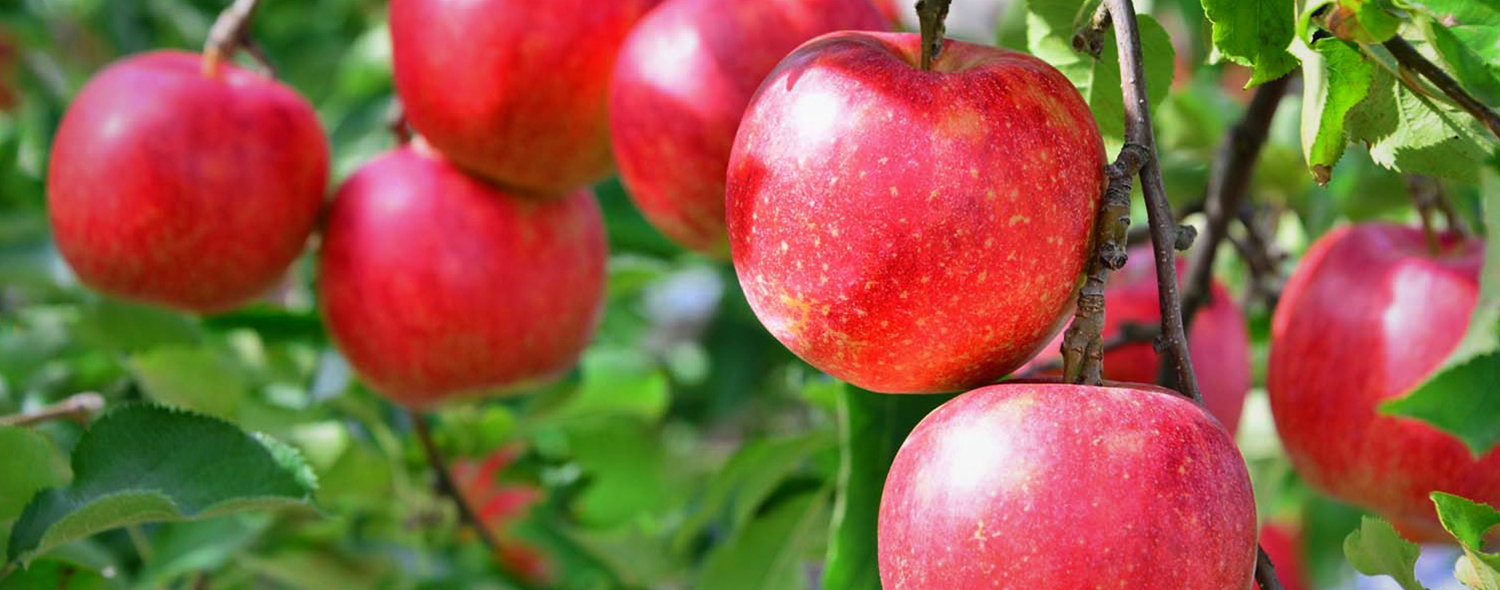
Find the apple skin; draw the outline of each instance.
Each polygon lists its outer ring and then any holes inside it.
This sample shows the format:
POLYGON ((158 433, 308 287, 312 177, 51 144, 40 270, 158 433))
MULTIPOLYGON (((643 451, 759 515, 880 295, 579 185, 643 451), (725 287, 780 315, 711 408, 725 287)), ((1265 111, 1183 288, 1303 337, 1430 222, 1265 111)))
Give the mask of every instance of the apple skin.
POLYGON ((1484 244, 1444 235, 1444 254, 1431 255, 1420 229, 1373 222, 1335 229, 1318 240, 1309 250, 1288 283, 1274 317, 1267 386, 1277 429, 1297 472, 1313 486, 1333 496, 1381 514, 1411 538, 1423 539, 1445 538, 1428 494, 1438 490, 1500 506, 1500 450, 1492 450, 1476 460, 1458 439, 1418 420, 1377 414, 1378 404, 1405 394, 1436 370, 1462 339, 1476 305, 1484 244))
POLYGON ((1276 574, 1284 590, 1306 590, 1308 586, 1303 564, 1301 546, 1301 538, 1296 529, 1279 523, 1267 523, 1261 528, 1260 539, 1260 547, 1264 549, 1274 565, 1276 574))
MULTIPOLYGON (((1232 435, 1236 433, 1246 397, 1252 384, 1249 335, 1244 314, 1221 283, 1213 281, 1211 302, 1200 309, 1192 325, 1189 335, 1190 350, 1206 408, 1232 435)), ((1106 305, 1105 324, 1102 333, 1106 341, 1118 335, 1125 323, 1148 328, 1160 325, 1160 311, 1155 272, 1154 256, 1150 245, 1131 248, 1126 267, 1110 276, 1105 295, 1106 305)), ((1138 383, 1154 383, 1158 376, 1160 359, 1149 342, 1116 347, 1103 356, 1103 377, 1114 381, 1138 383)), ((1027 367, 1056 363, 1060 359, 1063 335, 1059 334, 1027 367)), ((1185 261, 1178 259, 1179 281, 1184 277, 1185 261)))
POLYGON ((518 192, 561 198, 606 176, 612 170, 607 115, 608 84, 619 47, 635 23, 659 0, 473 0, 462 2, 439 0, 391 0, 390 23, 396 89, 410 124, 447 158, 459 166, 518 192))
POLYGON ((303 250, 323 204, 328 182, 328 146, 313 108, 293 90, 259 74, 222 64, 215 77, 204 76, 201 56, 185 52, 163 51, 130 56, 106 68, 87 83, 66 112, 53 143, 47 181, 49 213, 54 240, 65 259, 84 284, 109 295, 196 312, 228 310, 271 289, 303 250))
POLYGON ((727 257, 729 250, 725 223, 725 174, 736 132, 748 103, 762 81, 786 55, 803 43, 822 34, 845 29, 885 30, 890 26, 867 0, 759 0, 752 2, 724 2, 720 0, 669 0, 643 19, 622 47, 610 91, 610 117, 614 151, 622 178, 638 208, 662 232, 680 244, 718 258, 727 257))
POLYGON ((874 4, 881 13, 887 22, 899 25, 902 21, 901 14, 901 7, 896 0, 874 0, 874 4))
POLYGON ((928 415, 910 434, 891 465, 881 501, 878 528, 878 561, 885 590, 977 590, 981 589, 1074 590, 1082 588, 1115 588, 1129 590, 1249 590, 1256 557, 1256 516, 1250 481, 1243 459, 1225 431, 1202 410, 1177 394, 1152 386, 1124 385, 1102 387, 1020 382, 985 387, 959 396, 928 415))
POLYGON ((421 144, 392 151, 366 165, 341 188, 330 210, 321 253, 320 301, 329 332, 360 375, 378 391, 409 407, 427 406, 463 394, 492 393, 551 378, 573 366, 595 330, 602 310, 606 246, 600 210, 587 188, 561 200, 522 199, 459 170, 421 144))
POLYGON ((912 393, 958 391, 992 382, 1025 363, 1059 331, 1070 310, 1091 246, 1091 234, 1105 182, 1105 156, 1095 122, 1073 85, 1050 65, 1022 53, 950 40, 930 72, 915 68, 920 42, 916 34, 839 32, 809 42, 788 56, 764 82, 742 121, 728 168, 728 224, 734 265, 753 311, 770 332, 799 357, 829 374, 871 391, 912 393))

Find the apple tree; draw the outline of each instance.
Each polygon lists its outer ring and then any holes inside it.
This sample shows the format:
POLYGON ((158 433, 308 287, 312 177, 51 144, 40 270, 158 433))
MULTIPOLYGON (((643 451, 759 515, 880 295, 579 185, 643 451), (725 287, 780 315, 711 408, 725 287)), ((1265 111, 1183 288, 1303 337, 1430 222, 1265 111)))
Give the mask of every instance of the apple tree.
POLYGON ((465 0, 60 0, 13 0, 0 13, 0 588, 388 588, 824 590, 1043 589, 1500 589, 1500 99, 1500 0, 465 0))

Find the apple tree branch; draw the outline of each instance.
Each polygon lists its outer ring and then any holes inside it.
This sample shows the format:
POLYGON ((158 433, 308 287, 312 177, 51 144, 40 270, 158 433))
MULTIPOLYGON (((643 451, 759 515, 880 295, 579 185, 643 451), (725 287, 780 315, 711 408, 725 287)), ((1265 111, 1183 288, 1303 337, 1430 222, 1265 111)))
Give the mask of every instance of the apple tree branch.
MULTIPOLYGON (((416 410, 407 409, 407 412, 415 434, 437 478, 436 484, 439 492, 450 497, 457 508, 461 521, 471 528, 488 549, 491 555, 498 555, 501 546, 492 532, 474 510, 470 503, 454 480, 447 463, 434 441, 426 417, 416 410)), ((494 560, 494 565, 506 583, 512 587, 528 590, 533 587, 525 582, 523 577, 506 569, 506 564, 500 560, 494 560)))
POLYGON ((1204 212, 1207 219, 1198 247, 1190 257, 1182 295, 1184 328, 1190 327, 1196 314, 1210 300, 1213 267, 1220 244, 1226 237, 1230 223, 1238 214, 1246 198, 1254 171, 1273 118, 1292 78, 1289 74, 1258 86, 1243 118, 1232 127, 1220 146, 1212 169, 1207 196, 1204 201, 1204 212))
MULTIPOLYGON (((1155 257, 1162 331, 1156 347, 1164 353, 1164 363, 1170 363, 1177 378, 1178 390, 1201 406, 1203 402, 1188 349, 1176 277, 1175 250, 1184 239, 1168 202, 1156 154, 1156 147, 1150 114, 1137 17, 1132 0, 1105 0, 1104 4, 1110 15, 1115 34, 1120 63, 1125 119, 1125 144, 1141 147, 1147 158, 1140 171, 1155 257)), ((1257 548, 1255 579, 1262 590, 1282 590, 1271 561, 1262 548, 1257 548)))

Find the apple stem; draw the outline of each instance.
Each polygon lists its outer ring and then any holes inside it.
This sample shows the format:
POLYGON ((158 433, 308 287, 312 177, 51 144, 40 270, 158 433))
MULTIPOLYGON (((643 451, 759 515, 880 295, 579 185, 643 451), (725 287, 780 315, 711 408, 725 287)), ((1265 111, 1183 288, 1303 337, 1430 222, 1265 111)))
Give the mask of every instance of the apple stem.
POLYGON ((1127 260, 1126 247, 1130 222, 1130 197, 1132 179, 1146 162, 1148 155, 1140 145, 1126 144, 1113 164, 1107 168, 1108 184, 1103 197, 1094 232, 1097 252, 1088 262, 1085 283, 1080 289, 1074 319, 1065 334, 1062 346, 1063 378, 1071 384, 1102 385, 1102 360, 1105 345, 1101 335, 1105 319, 1105 301, 1104 290, 1110 273, 1123 267, 1127 260))
POLYGON ((396 142, 397 146, 405 146, 410 143, 413 137, 412 131, 405 113, 404 106, 399 100, 395 100, 387 116, 387 128, 393 136, 396 142))
POLYGON ((1408 175, 1405 179, 1409 195, 1418 213, 1430 252, 1435 255, 1441 254, 1442 248, 1434 213, 1439 211, 1444 215, 1448 232, 1462 236, 1467 235, 1467 229, 1448 200, 1441 184, 1436 178, 1420 175, 1408 175))
POLYGON ((1212 293, 1212 273, 1219 246, 1226 237, 1230 222, 1240 210, 1249 191, 1250 182, 1272 121, 1291 80, 1290 74, 1261 84, 1256 90, 1246 113, 1231 129, 1219 147, 1211 174, 1207 196, 1204 201, 1205 222, 1199 247, 1193 251, 1189 261, 1182 298, 1184 328, 1190 329, 1197 312, 1208 303, 1212 293))
POLYGON ((203 72, 205 76, 212 77, 216 76, 220 65, 224 60, 231 58, 236 51, 243 48, 250 52, 257 60, 266 63, 264 56, 248 39, 248 26, 261 0, 237 0, 221 13, 210 29, 204 51, 203 72))
MULTIPOLYGON (((500 545, 495 537, 467 500, 453 478, 449 468, 434 440, 427 419, 418 411, 408 408, 407 413, 416 435, 437 478, 437 490, 450 498, 456 505, 461 521, 474 531, 492 555, 499 555, 500 545)), ((503 561, 496 559, 493 564, 502 578, 509 586, 524 589, 531 589, 531 585, 525 582, 523 577, 507 569, 507 565, 503 561)))
POLYGON ((937 59, 943 47, 945 31, 945 20, 948 14, 951 0, 918 0, 915 7, 919 17, 919 24, 922 42, 920 61, 921 70, 931 70, 933 62, 937 59))
MULTIPOLYGON (((1156 147, 1150 114, 1137 17, 1132 0, 1105 0, 1115 34, 1120 63, 1125 120, 1125 144, 1137 146, 1146 158, 1139 171, 1146 203, 1155 259, 1162 332, 1156 342, 1158 350, 1167 354, 1164 364, 1171 363, 1175 371, 1177 390, 1201 407, 1203 403, 1189 353, 1177 285, 1175 248, 1183 238, 1167 197, 1156 153, 1156 147)), ((1255 578, 1261 590, 1283 590, 1268 556, 1258 547, 1255 578)))

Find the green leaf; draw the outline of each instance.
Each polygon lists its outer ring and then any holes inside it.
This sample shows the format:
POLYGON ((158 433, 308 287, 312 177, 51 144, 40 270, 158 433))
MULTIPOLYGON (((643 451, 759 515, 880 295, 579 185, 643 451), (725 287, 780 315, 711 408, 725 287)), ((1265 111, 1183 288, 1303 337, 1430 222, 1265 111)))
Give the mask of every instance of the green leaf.
POLYGON ((103 299, 83 307, 77 336, 82 344, 128 353, 142 351, 160 346, 177 345, 197 345, 203 338, 198 325, 187 316, 153 307, 109 299, 103 299))
POLYGON ((1348 113, 1346 120, 1347 132, 1351 139, 1368 143, 1372 159, 1382 166, 1407 174, 1422 174, 1440 177, 1466 184, 1476 184, 1482 162, 1489 158, 1491 149, 1484 131, 1468 114, 1409 89, 1384 68, 1378 68, 1368 96, 1348 113))
POLYGON ((1313 51, 1304 54, 1305 101, 1303 110, 1301 131, 1304 155, 1308 168, 1322 185, 1329 181, 1332 168, 1342 157, 1348 142, 1345 132, 1345 119, 1350 110, 1366 98, 1375 75, 1374 66, 1366 61, 1354 45, 1334 38, 1324 38, 1314 44, 1313 51))
POLYGON ((1476 590, 1500 590, 1500 573, 1494 569, 1476 562, 1470 555, 1461 556, 1455 566, 1455 578, 1467 586, 1476 590))
POLYGON ((251 384, 245 372, 230 359, 208 347, 171 347, 156 348, 134 356, 127 362, 127 366, 146 395, 156 402, 227 419, 233 418, 240 405, 250 392, 251 384))
MULTIPOLYGON (((1427 422, 1458 437, 1476 454, 1482 454, 1500 443, 1500 399, 1490 393, 1500 378, 1500 235, 1492 233, 1487 240, 1484 266, 1481 272, 1479 297, 1465 337, 1439 370, 1407 395, 1386 401, 1379 408, 1382 413, 1413 418, 1427 422)), ((1500 229, 1500 184, 1493 173, 1485 173, 1485 208, 1486 224, 1494 233, 1500 229)))
POLYGON ((1420 18, 1416 20, 1427 39, 1462 87, 1484 103, 1492 105, 1500 104, 1500 25, 1465 27, 1453 30, 1430 18, 1420 18), (1462 34, 1462 39, 1456 31, 1462 34))
POLYGON ((80 439, 72 453, 73 484, 51 489, 36 494, 14 526, 8 546, 8 559, 31 558, 61 544, 112 528, 147 522, 195 520, 245 510, 258 510, 306 504, 316 486, 312 472, 293 449, 268 438, 249 435, 229 424, 213 418, 144 404, 119 407, 99 419, 80 439))
POLYGON ((40 490, 61 485, 66 482, 68 475, 67 467, 53 445, 44 437, 28 429, 10 426, 0 426, 0 449, 4 450, 0 455, 0 472, 6 475, 0 479, 0 522, 8 521, 18 517, 31 497, 40 490))
POLYGON ((1203 0, 1202 4, 1208 18, 1213 24, 1213 43, 1218 52, 1231 61, 1254 68, 1249 87, 1281 77, 1296 67, 1298 60, 1287 50, 1294 37, 1296 10, 1293 0, 1203 0))
POLYGON ((745 527, 738 536, 712 550, 706 559, 697 587, 718 590, 796 590, 809 587, 806 566, 826 532, 829 489, 825 488, 785 500, 745 527))
POLYGON ((603 416, 571 425, 567 431, 568 444, 578 466, 584 471, 589 483, 572 506, 580 519, 587 524, 604 528, 626 524, 641 518, 650 518, 669 506, 676 500, 661 438, 652 426, 641 420, 618 416, 603 416))
POLYGON ((831 446, 834 441, 829 437, 818 433, 794 437, 754 440, 747 443, 730 458, 711 480, 694 509, 679 528, 673 545, 680 550, 685 550, 700 536, 710 523, 720 519, 726 521, 726 530, 731 534, 738 532, 782 482, 799 471, 813 454, 831 446))
MULTIPOLYGON (((1124 113, 1118 55, 1113 29, 1106 33, 1101 54, 1097 60, 1072 48, 1072 36, 1091 16, 1092 8, 1098 3, 1070 0, 1029 0, 1028 5, 1028 36, 1031 52, 1059 69, 1074 83, 1089 105, 1102 135, 1107 139, 1122 140, 1124 132, 1124 113)), ((1170 92, 1174 73, 1175 49, 1166 30, 1150 15, 1142 14, 1138 16, 1149 102, 1154 111, 1170 92)))
POLYGON ((897 452, 912 429, 933 410, 955 396, 951 395, 894 395, 874 393, 846 386, 839 403, 841 462, 837 502, 835 506, 830 543, 823 576, 823 587, 844 590, 880 590, 876 542, 879 508, 886 476, 897 452))
POLYGON ((1442 492, 1433 492, 1431 498, 1435 505, 1440 521, 1446 530, 1458 540, 1468 559, 1472 561, 1477 574, 1483 574, 1486 569, 1491 576, 1500 571, 1500 553, 1485 553, 1484 548, 1486 534, 1500 526, 1500 512, 1491 506, 1475 502, 1459 496, 1442 492))
POLYGON ((1391 525, 1380 519, 1366 516, 1362 519, 1361 528, 1350 533, 1344 540, 1344 552, 1351 565, 1360 573, 1370 576, 1384 575, 1393 578, 1405 590, 1426 590, 1415 577, 1414 570, 1420 551, 1418 546, 1401 538, 1391 525))

